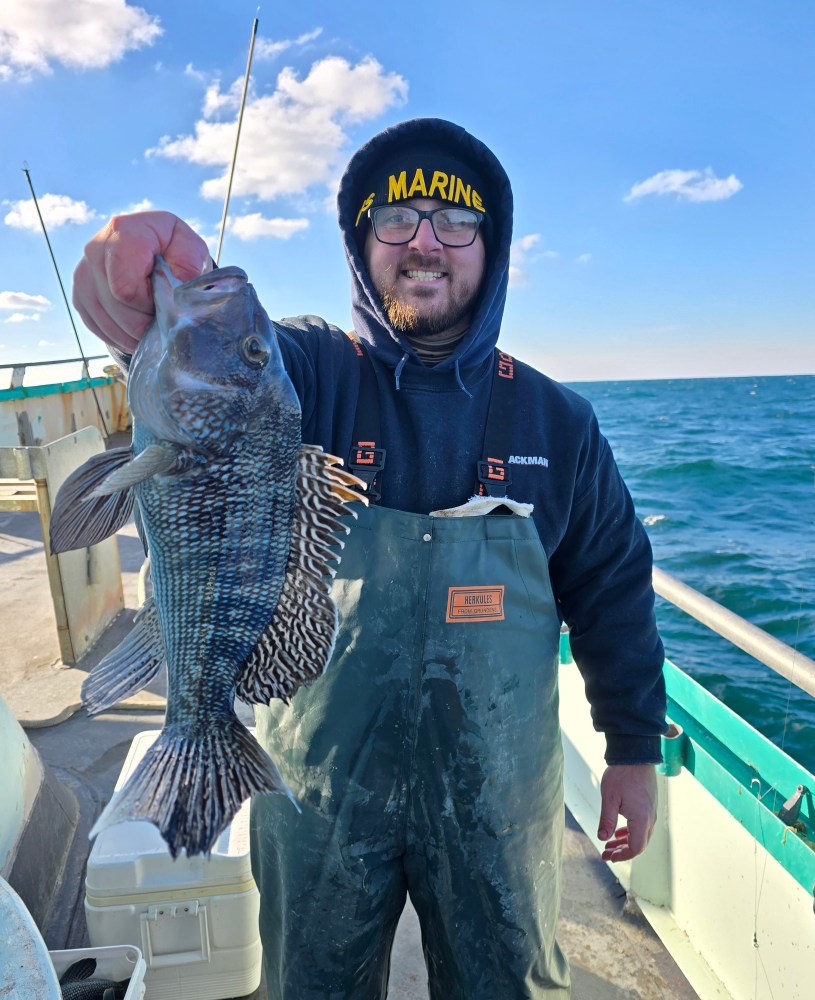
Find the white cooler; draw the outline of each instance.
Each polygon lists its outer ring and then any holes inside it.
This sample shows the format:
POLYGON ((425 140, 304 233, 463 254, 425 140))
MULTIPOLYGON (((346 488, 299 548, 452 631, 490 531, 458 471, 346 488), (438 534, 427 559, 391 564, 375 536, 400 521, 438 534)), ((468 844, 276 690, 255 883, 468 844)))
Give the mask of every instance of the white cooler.
MULTIPOLYGON (((249 801, 245 804, 215 844, 209 858, 181 856, 174 861, 157 829, 150 823, 135 821, 108 827, 96 839, 87 864, 85 908, 89 938, 93 946, 128 943, 140 948, 148 967, 144 979, 147 1000, 222 1000, 251 994, 260 984, 262 954, 258 928, 259 894, 251 873, 249 850, 249 801)), ((140 733, 134 739, 115 788, 121 787, 157 736, 158 730, 140 733)))

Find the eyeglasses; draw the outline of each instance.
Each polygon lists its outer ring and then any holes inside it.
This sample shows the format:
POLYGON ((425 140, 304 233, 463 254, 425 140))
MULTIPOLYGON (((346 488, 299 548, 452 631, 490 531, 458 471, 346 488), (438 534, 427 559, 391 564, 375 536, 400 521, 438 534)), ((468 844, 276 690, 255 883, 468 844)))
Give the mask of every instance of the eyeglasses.
POLYGON ((388 244, 403 244, 409 242, 414 238, 423 219, 429 219, 436 238, 443 245, 451 247, 466 247, 474 242, 484 214, 472 210, 459 208, 437 208, 426 212, 405 205, 371 207, 368 212, 376 238, 381 242, 388 244))

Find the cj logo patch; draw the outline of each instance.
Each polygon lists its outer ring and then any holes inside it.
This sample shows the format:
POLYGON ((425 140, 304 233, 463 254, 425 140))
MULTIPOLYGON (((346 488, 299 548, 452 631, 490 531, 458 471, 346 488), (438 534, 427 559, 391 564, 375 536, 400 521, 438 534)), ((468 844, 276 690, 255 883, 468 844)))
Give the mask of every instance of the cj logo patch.
POLYGON ((446 622, 454 622, 504 620, 504 585, 497 586, 449 587, 446 622))

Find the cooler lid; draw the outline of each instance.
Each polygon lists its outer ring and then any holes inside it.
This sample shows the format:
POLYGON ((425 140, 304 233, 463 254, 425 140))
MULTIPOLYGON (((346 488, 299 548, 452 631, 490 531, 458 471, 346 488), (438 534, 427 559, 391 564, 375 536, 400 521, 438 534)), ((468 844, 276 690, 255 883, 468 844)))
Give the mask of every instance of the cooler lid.
MULTIPOLYGON (((117 824, 102 831, 95 840, 87 865, 86 888, 89 895, 105 897, 191 890, 207 895, 245 891, 253 886, 249 848, 250 801, 246 801, 217 841, 209 858, 202 856, 187 858, 183 853, 174 861, 158 830, 153 824, 143 821, 134 821, 117 824)), ((122 786, 161 731, 154 730, 138 733, 132 743, 116 785, 116 791, 122 786)))

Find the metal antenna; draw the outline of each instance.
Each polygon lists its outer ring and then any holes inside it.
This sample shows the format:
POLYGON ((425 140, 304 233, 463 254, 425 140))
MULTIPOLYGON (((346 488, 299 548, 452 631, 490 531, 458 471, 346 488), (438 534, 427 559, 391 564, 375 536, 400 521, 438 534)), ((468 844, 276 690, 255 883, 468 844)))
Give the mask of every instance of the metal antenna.
POLYGON ((232 186, 236 163, 243 116, 248 90, 253 53, 259 21, 257 15, 253 22, 251 38, 242 97, 238 116, 236 137, 228 181, 226 195, 220 229, 217 251, 215 257, 215 265, 218 267, 224 238, 232 186))
POLYGON ((31 179, 28 167, 26 163, 22 168, 29 186, 34 204, 42 229, 59 285, 83 364, 83 370, 84 378, 88 381, 103 429, 105 438, 109 438, 109 433, 101 406, 94 388, 90 383, 88 362, 81 344, 78 333, 56 260, 41 212, 31 179))

